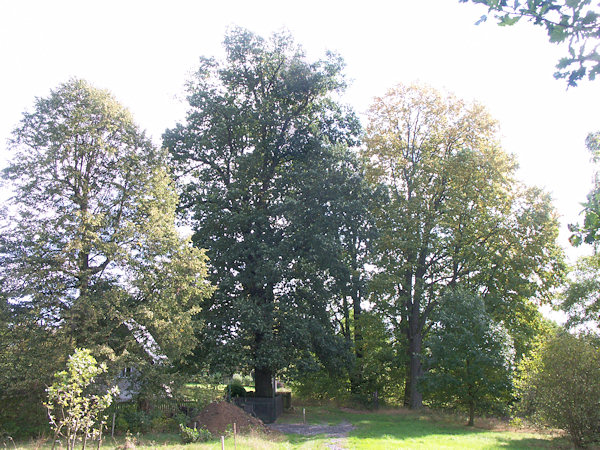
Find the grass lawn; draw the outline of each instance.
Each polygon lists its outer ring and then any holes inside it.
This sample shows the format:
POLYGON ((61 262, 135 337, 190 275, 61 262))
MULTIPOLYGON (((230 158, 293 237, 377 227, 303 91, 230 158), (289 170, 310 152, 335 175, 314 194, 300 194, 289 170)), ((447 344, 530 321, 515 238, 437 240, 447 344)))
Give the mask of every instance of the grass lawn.
MULTIPOLYGON (((566 438, 550 434, 510 430, 501 424, 480 420, 481 426, 469 427, 462 424, 456 417, 427 411, 419 413, 402 410, 386 410, 373 412, 323 407, 306 407, 306 415, 307 423, 336 425, 342 422, 349 422, 356 427, 347 437, 337 438, 323 434, 314 436, 305 436, 294 434, 280 434, 237 436, 236 449, 327 449, 332 443, 342 448, 357 449, 454 449, 460 448, 479 449, 505 448, 511 449, 550 448, 573 448, 566 438)), ((135 448, 206 449, 221 449, 220 439, 203 444, 181 445, 178 434, 148 434, 139 437, 135 448)), ((302 407, 296 407, 294 412, 284 414, 277 423, 302 423, 302 407)), ((110 439, 104 442, 102 448, 114 448, 124 444, 124 437, 114 441, 110 439)), ((15 447, 18 448, 50 448, 49 444, 38 441, 15 447)), ((233 436, 228 436, 225 441, 225 448, 234 448, 233 436)), ((90 442, 89 448, 96 448, 90 442)), ((6 448, 14 447, 9 443, 6 448)))

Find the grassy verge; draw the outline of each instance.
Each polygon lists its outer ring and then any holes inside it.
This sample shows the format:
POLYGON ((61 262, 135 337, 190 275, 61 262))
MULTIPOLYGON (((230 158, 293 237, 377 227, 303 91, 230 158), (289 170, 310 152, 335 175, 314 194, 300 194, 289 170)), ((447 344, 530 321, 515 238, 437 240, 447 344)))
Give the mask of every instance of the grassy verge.
MULTIPOLYGON (((428 449, 433 448, 448 449, 459 448, 482 449, 504 448, 513 449, 548 448, 571 448, 570 442, 563 437, 547 433, 511 429, 500 422, 480 421, 480 427, 466 427, 461 418, 427 411, 415 412, 398 409, 385 410, 374 412, 322 407, 306 407, 306 420, 308 424, 324 424, 335 425, 346 421, 356 426, 346 437, 336 438, 323 434, 312 436, 305 436, 294 434, 253 434, 236 437, 236 449, 326 449, 333 442, 345 448, 356 449, 386 449, 393 448, 428 449)), ((220 449, 220 438, 204 444, 181 445, 178 434, 168 434, 164 433, 138 436, 135 443, 137 449, 162 448, 195 450, 196 449, 220 449)), ((301 423, 303 419, 302 407, 297 407, 294 411, 283 415, 277 423, 301 423)), ((52 443, 36 441, 21 445, 16 448, 50 448, 52 443)), ((115 440, 109 439, 103 443, 102 448, 115 448, 125 443, 125 438, 121 437, 115 440)), ((225 441, 226 448, 234 448, 233 436, 228 436, 225 441)))

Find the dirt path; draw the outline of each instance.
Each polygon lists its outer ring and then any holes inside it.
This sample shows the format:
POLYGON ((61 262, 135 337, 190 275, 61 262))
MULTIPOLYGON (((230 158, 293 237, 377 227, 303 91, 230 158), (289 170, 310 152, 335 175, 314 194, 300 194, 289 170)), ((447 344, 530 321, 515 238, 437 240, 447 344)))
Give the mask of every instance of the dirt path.
POLYGON ((346 439, 349 432, 355 428, 353 425, 347 422, 342 422, 337 425, 327 425, 323 424, 317 425, 295 424, 272 424, 266 425, 272 429, 284 433, 300 434, 307 436, 313 436, 321 434, 325 434, 329 437, 333 438, 327 447, 332 450, 341 450, 346 448, 346 439))

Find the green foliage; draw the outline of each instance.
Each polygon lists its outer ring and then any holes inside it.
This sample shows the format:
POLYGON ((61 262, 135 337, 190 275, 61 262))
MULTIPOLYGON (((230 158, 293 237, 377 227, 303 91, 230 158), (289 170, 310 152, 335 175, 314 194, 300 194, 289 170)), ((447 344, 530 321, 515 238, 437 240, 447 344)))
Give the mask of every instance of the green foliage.
MULTIPOLYGON (((514 0, 470 0, 475 3, 483 4, 488 7, 488 13, 493 13, 500 26, 511 26, 518 22, 523 17, 534 24, 544 27, 551 43, 568 43, 568 56, 562 58, 556 66, 558 70, 554 75, 557 79, 566 79, 569 86, 576 86, 579 80, 586 78, 593 81, 600 72, 600 55, 598 51, 598 40, 600 36, 600 13, 597 9, 597 4, 591 0, 530 0, 526 1, 514 0)), ((487 15, 483 15, 478 23, 487 20, 487 15)), ((469 0, 458 0, 463 3, 469 0)))
POLYGON ((187 444, 192 443, 203 442, 207 442, 213 438, 212 434, 205 428, 195 429, 187 427, 180 423, 180 436, 182 443, 187 444))
POLYGON ((506 405, 510 397, 512 388, 511 379, 513 369, 514 355, 511 338, 501 324, 495 323, 486 312, 484 303, 481 297, 462 290, 455 290, 445 294, 443 306, 436 315, 435 324, 426 342, 427 352, 425 365, 427 370, 421 380, 421 385, 424 395, 437 405, 458 407, 469 412, 469 425, 473 425, 475 410, 484 411, 495 404, 502 403, 506 405))
POLYGON ((47 435, 50 431, 50 427, 48 421, 47 409, 43 406, 44 399, 34 395, 28 397, 20 395, 15 397, 10 397, 4 396, 2 400, 2 408, 0 408, 0 435, 7 435, 16 439, 34 436, 47 435))
POLYGON ((106 417, 102 418, 100 414, 111 405, 114 396, 118 394, 118 387, 111 387, 105 394, 93 393, 94 382, 97 377, 106 372, 106 364, 98 366, 95 359, 87 349, 77 349, 67 363, 67 370, 55 374, 56 381, 47 389, 48 399, 45 405, 48 410, 48 416, 54 432, 54 442, 58 436, 64 436, 67 440, 67 449, 74 448, 76 440, 81 436, 84 442, 90 437, 93 438, 99 435, 105 423, 106 417))
POLYGON ((187 384, 182 390, 182 394, 184 398, 194 401, 198 405, 197 407, 201 409, 210 403, 219 399, 222 398, 222 391, 220 383, 205 379, 199 379, 200 383, 187 384))
POLYGON ((253 377, 250 375, 245 375, 244 377, 243 375, 242 384, 245 386, 252 386, 254 383, 253 377))
POLYGON ((224 388, 224 392, 225 398, 244 397, 246 396, 246 391, 241 382, 237 382, 234 380, 224 388))
POLYGON ((503 320, 520 352, 525 348, 530 329, 528 322, 536 322, 529 298, 548 299, 551 288, 560 283, 563 271, 562 252, 556 241, 558 234, 558 220, 549 196, 539 190, 520 185, 514 178, 516 167, 514 160, 499 148, 496 123, 480 104, 467 104, 451 95, 444 95, 427 86, 399 85, 376 100, 369 112, 365 156, 370 162, 368 176, 373 182, 387 185, 389 198, 376 209, 379 237, 376 250, 378 271, 371 285, 376 308, 384 315, 395 339, 406 339, 407 406, 418 407, 422 404, 416 383, 421 371, 419 356, 432 313, 444 303, 443 290, 462 283, 473 292, 483 292, 490 305, 489 312, 497 322, 503 320))
POLYGON ((361 314, 359 321, 361 336, 361 343, 364 349, 360 360, 354 361, 361 373, 361 385, 351 393, 354 401, 368 407, 383 406, 384 403, 397 404, 402 403, 402 392, 405 380, 405 347, 396 341, 386 326, 384 315, 370 311, 366 311, 361 314))
POLYGON ((145 381, 156 380, 160 390, 166 381, 157 375, 168 367, 167 360, 178 361, 195 345, 194 329, 200 324, 191 318, 199 312, 199 302, 213 291, 206 282, 206 256, 180 237, 174 223, 178 199, 166 168, 167 154, 154 147, 134 123, 129 113, 108 92, 96 89, 83 80, 72 80, 61 85, 46 98, 37 99, 32 113, 26 112, 11 141, 12 159, 2 173, 6 185, 14 194, 0 220, 0 283, 3 321, 8 331, 0 336, 3 344, 0 366, 13 366, 20 370, 2 371, 0 396, 40 391, 76 347, 91 348, 97 357, 108 363, 113 374, 127 366, 135 366, 145 381))
POLYGON ((355 115, 335 102, 335 95, 344 88, 341 59, 332 53, 322 60, 310 62, 288 34, 279 33, 267 40, 237 27, 227 34, 224 41, 226 57, 224 61, 203 58, 194 78, 188 85, 189 111, 185 123, 165 132, 162 141, 171 154, 182 192, 182 212, 193 228, 195 245, 208 249, 212 267, 211 280, 220 287, 205 303, 200 319, 208 325, 199 336, 200 342, 191 364, 200 364, 206 357, 214 370, 228 371, 235 367, 254 368, 257 396, 271 396, 271 375, 300 359, 313 359, 314 355, 334 361, 347 347, 334 338, 327 307, 332 295, 331 271, 339 264, 340 255, 336 207, 345 172, 340 167, 348 146, 355 143, 359 126, 355 115))
POLYGON ((340 373, 336 374, 332 373, 321 367, 320 369, 308 371, 299 376, 295 377, 291 384, 294 397, 304 402, 325 402, 334 401, 343 403, 351 401, 349 379, 346 374, 340 373))
POLYGON ((595 132, 588 135, 586 141, 586 145, 591 157, 591 162, 595 165, 594 184, 591 191, 587 196, 587 201, 583 203, 584 211, 584 220, 583 224, 569 224, 569 230, 573 233, 570 237, 571 245, 578 246, 584 243, 592 245, 596 248, 600 236, 600 175, 597 166, 600 161, 600 132, 595 132))
POLYGON ((116 408, 109 408, 108 413, 109 422, 112 418, 112 414, 115 413, 115 432, 121 434, 131 433, 136 434, 179 432, 179 424, 188 422, 197 409, 192 407, 188 415, 178 411, 176 403, 171 410, 164 408, 164 403, 162 404, 163 408, 159 408, 155 403, 149 410, 140 409, 139 405, 132 403, 119 403, 116 408))
POLYGON ((565 312, 568 316, 567 327, 572 328, 583 326, 590 330, 595 329, 597 333, 600 329, 600 254, 595 254, 592 256, 582 257, 578 260, 564 289, 556 302, 557 306, 565 312))
POLYGON ((115 428, 117 432, 126 433, 147 433, 151 431, 153 419, 161 417, 164 415, 159 411, 151 412, 140 410, 136 404, 127 404, 126 406, 122 406, 116 411, 115 422, 115 428))
POLYGON ((543 342, 535 353, 520 364, 516 385, 520 400, 519 408, 521 412, 540 424, 562 429, 568 432, 575 445, 582 446, 600 441, 600 357, 600 346, 597 337, 583 335, 575 336, 563 331, 543 342))

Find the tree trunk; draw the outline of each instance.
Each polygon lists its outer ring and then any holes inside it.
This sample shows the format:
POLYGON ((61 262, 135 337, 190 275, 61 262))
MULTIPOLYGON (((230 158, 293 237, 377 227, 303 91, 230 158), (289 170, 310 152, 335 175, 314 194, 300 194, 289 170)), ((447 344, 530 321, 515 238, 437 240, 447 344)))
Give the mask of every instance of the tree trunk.
MULTIPOLYGON (((422 374, 422 367, 420 358, 422 345, 422 335, 418 332, 410 333, 409 338, 408 349, 407 378, 405 396, 405 404, 408 399, 408 407, 411 409, 420 409, 422 406, 422 395, 418 389, 418 381, 422 374)), ((413 327, 410 325, 409 329, 413 327)))
POLYGON ((471 400, 469 404, 469 420, 467 425, 470 426, 474 426, 474 409, 475 405, 473 400, 471 400))
POLYGON ((272 370, 265 368, 255 368, 255 397, 273 397, 274 394, 273 389, 273 384, 272 382, 273 374, 272 370))
POLYGON ((361 320, 362 309, 360 304, 361 298, 360 291, 356 288, 352 296, 353 308, 354 330, 354 343, 355 363, 355 367, 351 377, 351 394, 361 394, 363 390, 364 379, 363 374, 363 338, 361 320))

